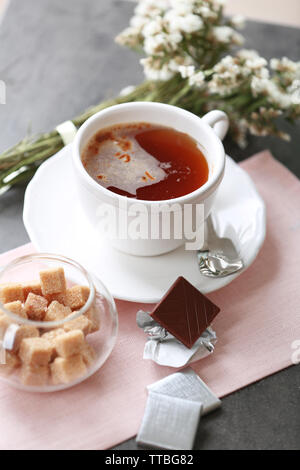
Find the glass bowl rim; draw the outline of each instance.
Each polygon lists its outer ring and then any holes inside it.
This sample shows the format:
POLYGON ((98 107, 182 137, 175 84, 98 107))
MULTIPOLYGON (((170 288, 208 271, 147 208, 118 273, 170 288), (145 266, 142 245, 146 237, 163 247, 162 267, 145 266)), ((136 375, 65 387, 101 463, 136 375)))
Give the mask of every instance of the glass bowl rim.
MULTIPOLYGON (((34 260, 40 259, 63 262, 76 268, 84 275, 89 285, 90 293, 88 299, 83 307, 62 320, 54 321, 36 321, 21 317, 5 308, 4 304, 0 301, 0 309, 17 323, 21 324, 34 326, 38 328, 56 328, 63 325, 67 322, 77 318, 88 311, 92 305, 95 295, 95 289, 92 277, 82 265, 73 259, 58 254, 50 253, 32 253, 17 258, 5 265, 0 267, 0 286, 1 284, 1 276, 11 269, 20 265, 28 263, 34 260)), ((101 280, 97 278, 103 287, 108 298, 109 302, 111 302, 116 312, 116 308, 114 300, 106 287, 101 280)))

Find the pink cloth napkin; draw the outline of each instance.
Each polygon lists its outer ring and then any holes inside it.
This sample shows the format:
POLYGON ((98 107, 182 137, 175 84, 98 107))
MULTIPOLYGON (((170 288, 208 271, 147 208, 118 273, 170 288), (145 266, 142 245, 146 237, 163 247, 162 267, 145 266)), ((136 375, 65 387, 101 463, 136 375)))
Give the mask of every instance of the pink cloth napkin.
MULTIPOLYGON (((257 259, 251 267, 230 285, 209 296, 223 310, 214 323, 219 340, 214 354, 194 364, 193 368, 217 395, 221 397, 292 364, 292 343, 300 338, 300 291, 299 287, 300 271, 300 184, 297 178, 278 162, 266 151, 243 162, 242 167, 251 175, 267 205, 267 239, 257 259)), ((120 327, 117 344, 111 356, 102 369, 86 382, 69 390, 52 394, 39 395, 20 392, 0 382, 0 449, 106 449, 137 434, 143 414, 146 400, 146 386, 175 371, 142 359, 145 338, 144 334, 135 324, 136 309, 146 306, 118 300, 120 327)), ((32 245, 26 245, 0 256, 0 265, 16 257, 33 251, 32 245)))

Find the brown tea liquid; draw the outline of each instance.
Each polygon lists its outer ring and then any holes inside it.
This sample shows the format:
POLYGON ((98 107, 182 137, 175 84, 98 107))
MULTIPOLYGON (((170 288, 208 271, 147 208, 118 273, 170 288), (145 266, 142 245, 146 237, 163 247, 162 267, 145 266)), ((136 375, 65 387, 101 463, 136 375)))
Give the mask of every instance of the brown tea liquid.
POLYGON ((92 178, 107 189, 121 195, 142 200, 167 200, 175 198, 191 193, 207 182, 208 178, 208 164, 199 147, 198 143, 188 135, 171 128, 147 123, 125 123, 101 130, 93 136, 83 151, 82 156, 83 165, 92 178))

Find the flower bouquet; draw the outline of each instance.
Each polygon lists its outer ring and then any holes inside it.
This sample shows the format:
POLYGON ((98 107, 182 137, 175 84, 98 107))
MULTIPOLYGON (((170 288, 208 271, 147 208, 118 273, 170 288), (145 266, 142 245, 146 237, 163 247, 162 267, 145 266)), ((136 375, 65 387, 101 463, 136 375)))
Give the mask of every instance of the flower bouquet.
MULTIPOLYGON (((142 54, 140 61, 143 67, 146 79, 143 83, 135 87, 128 87, 117 97, 89 109, 81 115, 71 120, 77 129, 93 114, 109 106, 120 103, 135 101, 153 101, 167 103, 181 107, 200 116, 214 108, 224 110, 229 117, 231 125, 230 131, 233 138, 241 147, 246 147, 248 134, 263 136, 271 135, 288 140, 290 136, 278 129, 277 120, 278 116, 292 123, 300 117, 300 62, 294 62, 285 57, 281 59, 274 58, 269 62, 255 51, 242 48, 244 40, 239 30, 244 26, 242 17, 225 18, 224 13, 224 0, 139 0, 129 26, 116 37, 117 43, 131 48, 142 54)), ((64 139, 58 129, 36 137, 28 137, 0 155, 0 194, 16 184, 27 183, 41 163, 61 149, 64 145, 64 139)))

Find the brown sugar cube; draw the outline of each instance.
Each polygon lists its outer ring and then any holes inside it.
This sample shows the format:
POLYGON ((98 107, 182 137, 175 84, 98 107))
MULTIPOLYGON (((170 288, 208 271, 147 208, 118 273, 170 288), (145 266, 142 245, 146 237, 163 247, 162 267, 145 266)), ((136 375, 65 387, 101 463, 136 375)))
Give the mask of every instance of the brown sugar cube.
POLYGON ((24 298, 24 300, 25 302, 28 296, 30 292, 36 295, 42 296, 42 292, 41 285, 39 281, 31 281, 22 284, 23 288, 24 298))
POLYGON ((62 293, 53 294, 49 294, 44 296, 47 300, 49 305, 54 301, 56 301, 66 306, 67 305, 66 300, 66 293, 62 292, 62 293))
POLYGON ((4 304, 20 300, 22 303, 24 300, 23 288, 21 284, 17 284, 11 283, 10 284, 2 285, 0 288, 0 301, 4 304))
MULTIPOLYGON (((67 321, 64 325, 63 327, 66 332, 72 331, 75 330, 81 330, 85 336, 86 335, 90 332, 90 331, 92 327, 92 323, 91 322, 86 316, 82 315, 81 315, 75 319, 67 321)), ((76 312, 74 312, 70 315, 72 315, 76 312)))
POLYGON ((93 333, 99 330, 100 328, 100 321, 99 314, 95 306, 92 306, 85 314, 85 316, 91 321, 91 325, 90 332, 88 333, 93 333))
POLYGON ((35 366, 46 366, 50 362, 53 351, 53 347, 51 343, 44 338, 37 337, 35 338, 29 338, 23 339, 21 343, 19 352, 19 356, 23 363, 29 364, 35 366))
POLYGON ((89 367, 92 365, 96 358, 96 353, 93 347, 86 342, 85 343, 81 353, 84 363, 89 367))
POLYGON ((62 320, 70 314, 72 313, 70 308, 63 305, 56 301, 53 301, 49 306, 46 312, 46 314, 44 318, 44 321, 58 321, 62 320))
POLYGON ((47 384, 49 376, 49 366, 45 366, 37 367, 27 364, 23 364, 21 371, 20 378, 23 384, 29 386, 42 386, 47 384))
POLYGON ((87 368, 80 353, 68 358, 57 357, 54 361, 50 366, 52 376, 52 380, 54 384, 66 384, 72 382, 81 377, 87 373, 87 368))
POLYGON ((65 276, 63 268, 56 268, 52 269, 40 271, 40 278, 43 295, 56 294, 61 293, 66 291, 66 283, 65 276))
POLYGON ((66 304, 73 310, 78 310, 84 306, 89 296, 89 292, 90 292, 89 288, 85 286, 74 286, 66 290, 66 304))
POLYGON ((21 363, 19 357, 15 354, 11 352, 7 351, 5 351, 5 364, 0 364, 0 373, 3 374, 11 374, 16 368, 20 366, 21 363))
POLYGON ((16 333, 14 341, 13 350, 14 353, 18 352, 21 344, 22 340, 26 338, 30 338, 39 337, 39 331, 36 327, 29 325, 23 325, 21 326, 20 326, 16 333))
POLYGON ((60 334, 65 334, 65 330, 62 328, 59 328, 55 329, 45 332, 41 337, 47 340, 52 343, 54 343, 53 342, 57 336, 62 335, 60 334))
POLYGON ((81 286, 82 291, 84 296, 85 296, 86 300, 87 300, 90 294, 90 288, 87 286, 81 286))
POLYGON ((85 299, 85 301, 87 301, 89 297, 90 293, 90 288, 87 286, 81 286, 82 292, 85 299))
POLYGON ((45 315, 48 303, 46 299, 44 299, 44 297, 36 295, 30 292, 25 303, 25 310, 29 319, 36 321, 42 321, 45 315))
POLYGON ((20 302, 22 301, 13 301, 15 302, 6 303, 4 306, 6 309, 15 314, 23 318, 27 318, 27 315, 24 308, 22 303, 20 302))
POLYGON ((20 358, 15 354, 11 352, 7 351, 6 352, 6 363, 9 367, 14 368, 16 368, 20 366, 21 364, 20 358))
MULTIPOLYGON (((27 318, 27 316, 24 310, 22 303, 20 301, 16 301, 4 305, 5 308, 16 314, 20 316, 20 317, 27 318)), ((0 311, 0 334, 4 334, 9 325, 16 322, 5 313, 2 311, 0 311)))
POLYGON ((42 338, 43 338, 50 342, 52 348, 51 363, 57 356, 57 354, 54 341, 56 337, 62 334, 65 334, 65 330, 61 328, 57 328, 42 334, 42 338))
POLYGON ((58 355, 62 357, 68 357, 80 353, 83 347, 84 343, 84 333, 80 330, 72 330, 74 331, 67 332, 63 335, 60 335, 55 338, 54 343, 55 348, 58 355))
POLYGON ((7 315, 3 313, 0 313, 0 336, 1 334, 3 335, 8 327, 11 323, 14 323, 14 321, 7 315))

